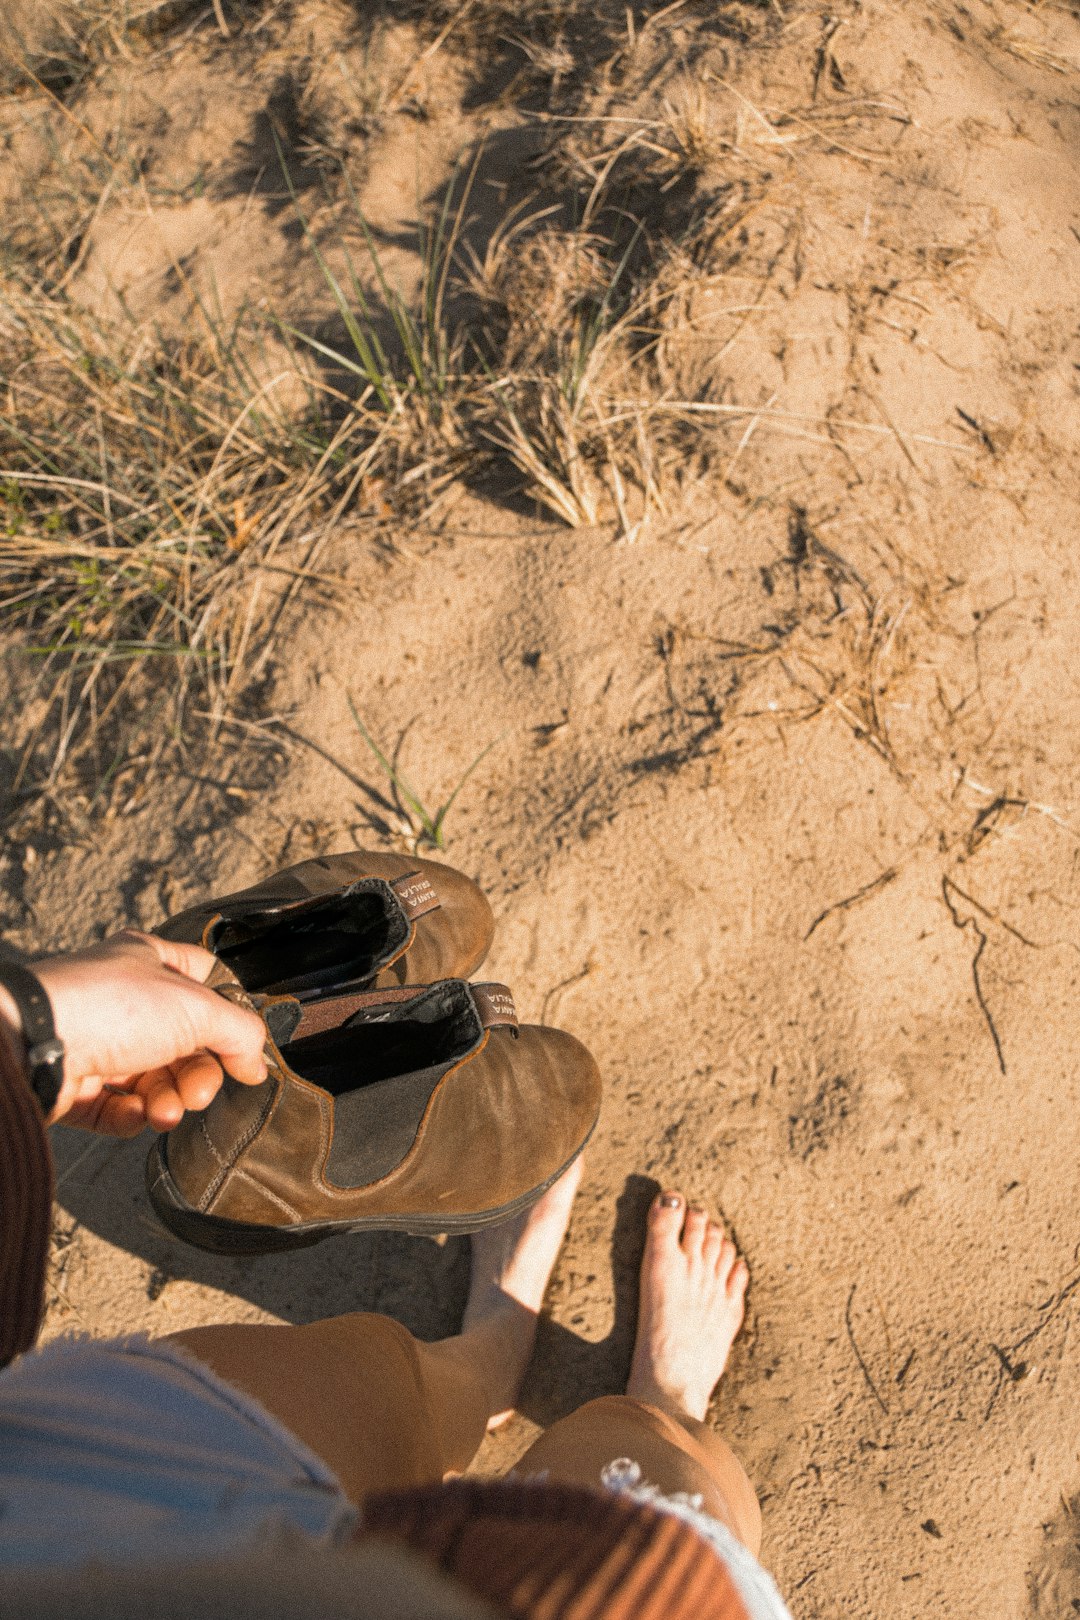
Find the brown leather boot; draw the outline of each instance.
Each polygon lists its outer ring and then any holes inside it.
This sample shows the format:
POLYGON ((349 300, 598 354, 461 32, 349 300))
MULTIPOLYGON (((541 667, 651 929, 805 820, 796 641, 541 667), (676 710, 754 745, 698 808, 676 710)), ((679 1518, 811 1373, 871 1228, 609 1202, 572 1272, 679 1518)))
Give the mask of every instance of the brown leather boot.
POLYGON ((479 966, 490 948, 494 927, 490 906, 478 886, 456 870, 437 862, 401 855, 354 852, 311 859, 282 871, 245 890, 195 906, 166 921, 156 930, 162 937, 203 945, 224 962, 247 992, 312 997, 342 988, 428 984, 442 978, 468 978, 479 966))
POLYGON ((221 1253, 252 1254, 306 1246, 338 1232, 389 1229, 424 1234, 469 1232, 513 1216, 541 1195, 583 1149, 595 1125, 602 1089, 597 1065, 579 1041, 557 1029, 519 1025, 506 987, 445 980, 427 987, 345 994, 303 1003, 292 997, 249 998, 219 961, 207 982, 235 1001, 257 1008, 267 1025, 268 1080, 252 1088, 227 1077, 213 1102, 154 1143, 147 1162, 147 1187, 153 1207, 168 1228, 188 1243, 221 1253))

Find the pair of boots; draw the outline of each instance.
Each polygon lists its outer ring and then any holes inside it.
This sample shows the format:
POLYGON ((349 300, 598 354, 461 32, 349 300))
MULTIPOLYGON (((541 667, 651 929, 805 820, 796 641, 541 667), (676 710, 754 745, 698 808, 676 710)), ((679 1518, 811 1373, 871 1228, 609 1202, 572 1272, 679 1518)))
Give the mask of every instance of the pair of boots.
POLYGON ((565 1031, 518 1024, 510 991, 502 985, 466 982, 487 955, 495 928, 490 907, 476 884, 447 866, 417 858, 360 852, 309 860, 238 893, 193 908, 161 925, 160 935, 203 945, 217 957, 208 983, 220 993, 260 1013, 266 1027, 267 1081, 253 1088, 226 1077, 214 1101, 155 1142, 147 1162, 147 1187, 153 1207, 166 1226, 184 1241, 221 1253, 254 1254, 306 1246, 338 1232, 379 1229, 461 1234, 507 1219, 538 1198, 582 1151, 596 1123, 602 1089, 597 1066, 585 1048, 565 1031))

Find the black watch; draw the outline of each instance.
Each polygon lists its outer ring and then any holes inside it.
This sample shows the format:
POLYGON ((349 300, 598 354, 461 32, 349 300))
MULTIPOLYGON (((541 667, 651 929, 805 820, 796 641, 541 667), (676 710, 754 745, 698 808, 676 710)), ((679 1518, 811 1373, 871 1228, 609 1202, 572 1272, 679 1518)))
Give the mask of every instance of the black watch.
POLYGON ((33 972, 21 965, 9 962, 0 962, 0 985, 7 989, 16 1003, 21 1017, 27 1075, 44 1115, 48 1115, 55 1105, 63 1084, 65 1048, 62 1041, 57 1037, 51 1005, 43 985, 33 972))

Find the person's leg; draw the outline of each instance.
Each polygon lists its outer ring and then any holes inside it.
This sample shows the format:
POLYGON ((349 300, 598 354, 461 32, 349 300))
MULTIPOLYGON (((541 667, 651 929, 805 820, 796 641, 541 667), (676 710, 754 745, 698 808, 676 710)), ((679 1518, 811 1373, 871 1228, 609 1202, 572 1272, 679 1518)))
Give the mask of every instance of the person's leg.
POLYGON ((486 1434, 514 1403, 532 1351, 543 1295, 564 1236, 581 1171, 580 1160, 523 1216, 473 1236, 470 1290, 461 1334, 435 1343, 419 1342, 400 1324, 385 1316, 357 1313, 300 1326, 246 1324, 218 1325, 178 1332, 168 1338, 263 1406, 331 1466, 353 1502, 377 1491, 432 1482, 467 1468, 486 1434))
POLYGON ((428 1483, 473 1454, 483 1437, 487 1415, 478 1391, 467 1378, 448 1386, 440 1365, 427 1366, 430 1347, 416 1341, 401 1324, 381 1315, 356 1313, 299 1326, 223 1324, 177 1332, 168 1338, 234 1387, 253 1398, 308 1446, 334 1471, 350 1499, 357 1502, 373 1491, 428 1483))
POLYGON ((722 1375, 729 1351, 743 1319, 748 1270, 720 1226, 699 1209, 687 1209, 680 1194, 663 1194, 652 1204, 642 1265, 638 1331, 626 1396, 594 1400, 551 1427, 526 1453, 516 1467, 521 1474, 544 1473, 579 1484, 596 1485, 605 1466, 623 1456, 639 1464, 643 1480, 664 1492, 701 1493, 706 1510, 723 1520, 755 1555, 760 1548, 761 1520, 756 1494, 732 1448, 704 1421, 712 1391, 722 1375))
MULTIPOLYGON (((547 1193, 522 1215, 472 1235, 470 1286, 460 1334, 426 1348, 437 1357, 443 1376, 452 1382, 467 1378, 476 1382, 483 1392, 487 1428, 492 1429, 503 1423, 511 1414, 532 1355, 543 1298, 568 1227, 572 1206, 584 1169, 580 1156, 547 1193)), ((466 1464, 451 1465, 462 1471, 466 1464)))

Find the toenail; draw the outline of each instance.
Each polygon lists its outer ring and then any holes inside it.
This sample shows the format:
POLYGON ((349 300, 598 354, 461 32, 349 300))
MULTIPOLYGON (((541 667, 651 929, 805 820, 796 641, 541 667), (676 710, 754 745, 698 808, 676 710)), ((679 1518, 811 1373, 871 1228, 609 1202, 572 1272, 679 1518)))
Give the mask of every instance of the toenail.
POLYGON ((676 1209, 680 1206, 682 1201, 680 1195, 673 1193, 666 1193, 661 1196, 659 1202, 661 1207, 668 1209, 676 1209))

